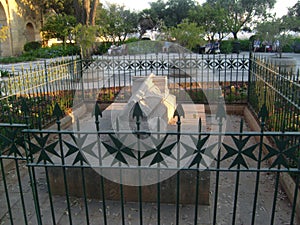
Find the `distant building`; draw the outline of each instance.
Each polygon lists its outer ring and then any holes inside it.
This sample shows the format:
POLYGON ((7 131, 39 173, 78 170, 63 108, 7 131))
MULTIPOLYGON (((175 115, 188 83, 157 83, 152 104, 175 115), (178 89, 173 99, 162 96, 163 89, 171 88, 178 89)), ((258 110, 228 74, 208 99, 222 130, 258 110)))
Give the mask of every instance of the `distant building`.
POLYGON ((0 26, 8 26, 8 34, 7 38, 4 42, 0 43, 0 56, 13 56, 21 54, 23 50, 24 45, 28 42, 37 41, 41 41, 40 29, 41 27, 41 15, 39 15, 35 12, 27 5, 23 3, 25 1, 15 0, 0 0, 0 26))

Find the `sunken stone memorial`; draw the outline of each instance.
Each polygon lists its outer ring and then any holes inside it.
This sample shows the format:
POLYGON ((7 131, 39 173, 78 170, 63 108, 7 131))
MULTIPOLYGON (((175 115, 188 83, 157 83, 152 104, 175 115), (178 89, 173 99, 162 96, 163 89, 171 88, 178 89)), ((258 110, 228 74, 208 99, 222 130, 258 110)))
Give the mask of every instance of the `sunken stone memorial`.
MULTIPOLYGON (((177 131, 177 119, 173 118, 177 105, 175 96, 171 94, 168 88, 168 81, 166 76, 156 76, 152 73, 148 76, 133 77, 131 96, 127 103, 113 103, 102 112, 102 118, 100 119, 101 131, 113 130, 116 134, 101 134, 100 138, 96 136, 88 137, 90 142, 101 143, 99 148, 96 143, 92 150, 96 156, 101 149, 101 167, 99 167, 99 158, 95 160, 90 156, 86 155, 86 159, 90 163, 90 167, 84 169, 85 188, 82 184, 82 170, 78 168, 67 168, 67 179, 69 194, 78 197, 83 197, 84 190, 88 198, 102 199, 102 187, 105 191, 105 199, 120 200, 122 195, 125 201, 132 202, 139 201, 139 186, 142 186, 143 202, 156 202, 158 183, 160 184, 160 202, 165 203, 176 203, 177 192, 176 188, 179 183, 180 189, 179 200, 180 204, 195 204, 196 194, 197 192, 199 204, 209 205, 210 175, 209 171, 201 171, 197 185, 197 171, 179 170, 192 160, 182 161, 184 153, 178 149, 178 145, 189 145, 192 141, 187 137, 182 137, 179 144, 176 135, 166 135, 167 131, 177 131), (139 123, 139 130, 146 132, 142 135, 134 134, 137 129, 137 119, 133 113, 138 103, 141 116, 139 123), (157 151, 161 153, 151 158, 152 153, 157 151), (101 175, 105 183, 101 184, 101 175), (164 131, 158 135, 157 131, 164 131), (116 153, 112 158, 112 152, 116 153), (119 184, 123 184, 121 189, 119 184)), ((204 106, 191 104, 182 104, 186 116, 181 120, 182 126, 188 132, 197 130, 199 114, 202 113, 201 118, 204 114, 204 106)), ((51 168, 49 174, 52 194, 64 194, 64 177, 61 168, 51 168)), ((85 126, 92 130, 95 125, 89 114, 89 121, 85 121, 85 126)))

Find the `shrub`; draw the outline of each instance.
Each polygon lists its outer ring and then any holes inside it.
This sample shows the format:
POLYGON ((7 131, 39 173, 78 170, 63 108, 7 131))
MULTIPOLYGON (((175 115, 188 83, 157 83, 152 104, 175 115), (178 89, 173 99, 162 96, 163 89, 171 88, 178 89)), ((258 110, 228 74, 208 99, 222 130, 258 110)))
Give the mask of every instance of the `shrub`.
POLYGON ((247 39, 243 39, 245 40, 239 40, 240 44, 240 50, 243 51, 249 51, 249 50, 251 47, 251 41, 247 39))
POLYGON ((132 38, 128 38, 125 42, 126 44, 129 43, 140 41, 140 39, 135 37, 130 37, 132 38))
POLYGON ((14 63, 23 62, 32 61, 36 59, 37 58, 32 55, 32 54, 28 52, 21 56, 17 57, 5 57, 0 59, 0 63, 7 64, 14 63))
POLYGON ((228 40, 223 40, 220 45, 220 49, 221 53, 226 54, 227 54, 231 53, 233 48, 232 47, 232 41, 228 40))
POLYGON ((290 45, 290 44, 286 44, 282 46, 282 52, 288 53, 286 52, 293 52, 293 46, 290 45))
POLYGON ((24 45, 24 51, 27 52, 39 49, 43 46, 42 45, 40 42, 35 41, 33 42, 29 42, 24 45))
POLYGON ((100 55, 104 54, 108 52, 108 50, 112 44, 111 42, 101 42, 97 47, 95 53, 96 54, 100 55))
POLYGON ((65 45, 67 46, 59 45, 54 45, 56 46, 40 48, 36 51, 32 52, 33 55, 38 58, 52 58, 56 57, 74 55, 78 55, 80 52, 80 50, 78 46, 72 45, 65 45))

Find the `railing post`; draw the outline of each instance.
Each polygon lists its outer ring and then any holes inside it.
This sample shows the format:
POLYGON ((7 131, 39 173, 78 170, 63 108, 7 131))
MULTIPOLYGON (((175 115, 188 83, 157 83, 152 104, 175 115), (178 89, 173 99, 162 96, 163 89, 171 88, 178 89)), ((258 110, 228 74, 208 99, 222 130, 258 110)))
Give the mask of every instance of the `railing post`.
MULTIPOLYGON (((30 180, 30 184, 33 196, 34 205, 36 213, 37 220, 37 224, 42 225, 41 213, 38 195, 37 188, 35 171, 33 167, 28 167, 28 171, 30 180)), ((24 99, 23 98, 22 107, 22 111, 24 114, 25 124, 27 125, 27 129, 29 129, 30 128, 28 112, 29 112, 28 106, 24 99)), ((33 161, 33 156, 31 153, 31 148, 30 144, 25 144, 25 148, 26 160, 27 164, 32 163, 33 161)), ((24 140, 25 142, 30 140, 30 136, 28 132, 27 135, 24 135, 24 140)))
POLYGON ((253 63, 255 63, 254 60, 254 56, 251 50, 249 53, 249 62, 248 77, 248 82, 247 97, 247 103, 248 105, 252 103, 250 103, 251 87, 251 78, 253 71, 252 72, 253 63))
POLYGON ((177 123, 176 121, 177 127, 177 143, 178 141, 177 148, 177 167, 178 171, 176 175, 176 225, 180 224, 179 223, 179 214, 180 196, 180 169, 179 171, 180 165, 180 144, 179 144, 181 133, 181 121, 180 116, 185 117, 185 113, 181 104, 178 104, 173 116, 174 119, 177 115, 177 123))
POLYGON ((141 123, 140 118, 144 117, 143 116, 143 113, 138 102, 135 103, 133 113, 133 118, 137 117, 136 118, 137 131, 138 145, 138 163, 139 171, 138 169, 139 175, 139 180, 138 191, 139 203, 139 207, 140 225, 143 225, 143 210, 142 199, 142 195, 141 176, 141 171, 140 169, 141 165, 141 161, 140 140, 140 125, 141 123))

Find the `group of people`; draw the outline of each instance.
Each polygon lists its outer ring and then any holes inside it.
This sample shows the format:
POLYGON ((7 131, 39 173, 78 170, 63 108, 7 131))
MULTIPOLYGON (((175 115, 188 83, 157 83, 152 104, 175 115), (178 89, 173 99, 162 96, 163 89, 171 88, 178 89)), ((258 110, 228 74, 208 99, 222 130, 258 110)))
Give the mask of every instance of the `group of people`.
POLYGON ((205 53, 210 54, 216 54, 220 53, 220 44, 218 40, 216 40, 216 41, 212 43, 212 42, 209 41, 206 45, 205 48, 205 53))
POLYGON ((276 40, 273 44, 267 41, 266 40, 261 43, 259 39, 255 39, 257 40, 254 40, 253 45, 253 51, 255 52, 259 51, 268 52, 276 52, 278 51, 280 47, 280 43, 279 40, 276 40))
POLYGON ((108 54, 111 55, 124 55, 128 54, 127 45, 125 44, 120 45, 122 46, 118 46, 113 44, 113 46, 112 44, 108 50, 108 54))

